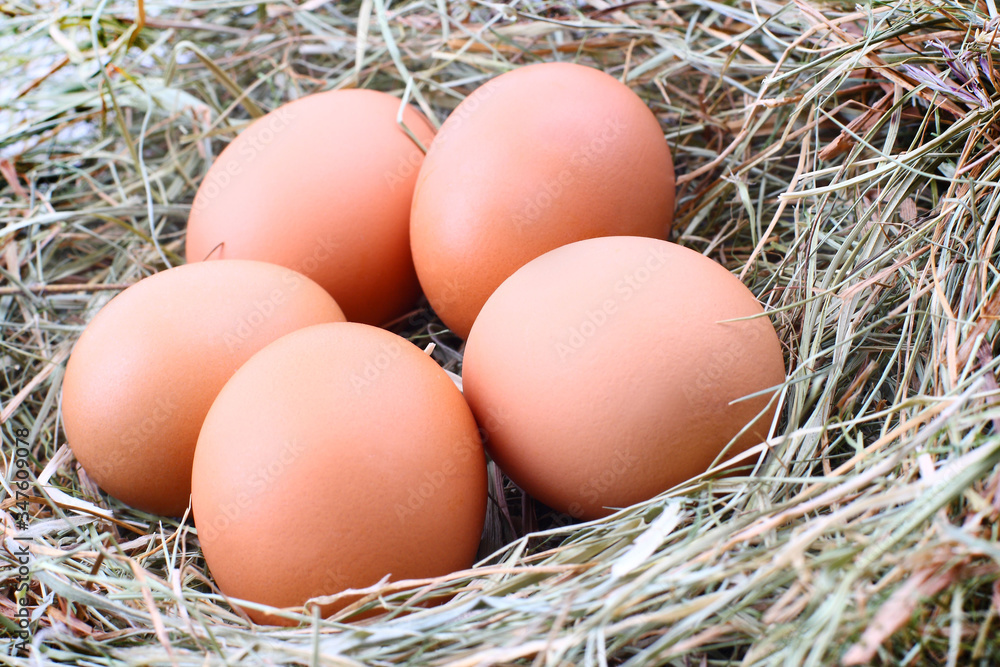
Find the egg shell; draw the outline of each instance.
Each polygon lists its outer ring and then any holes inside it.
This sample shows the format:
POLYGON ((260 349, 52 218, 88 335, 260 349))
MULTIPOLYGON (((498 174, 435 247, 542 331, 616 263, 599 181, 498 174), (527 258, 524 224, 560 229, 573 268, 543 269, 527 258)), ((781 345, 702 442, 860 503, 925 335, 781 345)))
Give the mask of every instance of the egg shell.
POLYGON ((479 310, 501 282, 526 262, 561 245, 588 238, 613 235, 632 235, 666 238, 672 222, 675 194, 674 171, 670 150, 657 120, 639 97, 619 81, 600 70, 568 63, 546 63, 526 66, 501 75, 476 90, 450 114, 428 154, 419 174, 411 217, 411 245, 419 281, 435 312, 458 335, 465 339, 479 310))
MULTIPOLYGON (((392 580, 440 576, 473 564, 484 523, 487 496, 485 455, 477 425, 459 390, 436 362, 409 341, 384 330, 362 324, 344 323, 309 327, 276 341, 249 360, 221 391, 204 424, 198 444, 193 471, 193 511, 200 541, 211 573, 222 590, 231 597, 278 607, 301 606, 310 598, 373 585, 389 574, 392 580)), ((282 624, 286 619, 244 607, 256 622, 282 624)), ((348 600, 322 606, 324 616, 344 607, 348 600)))
MULTIPOLYGON (((383 92, 354 89, 317 93, 289 103, 256 120, 225 148, 209 169, 196 194, 187 226, 186 255, 189 262, 221 258, 253 259, 275 263, 295 269, 313 279, 333 295, 349 320, 379 325, 404 314, 418 299, 419 289, 409 248, 409 212, 416 178, 424 154, 396 122, 401 100, 383 92)), ((407 106, 402 119, 426 148, 435 134, 426 119, 416 110, 407 106)))
POLYGON ((464 394, 487 435, 487 450, 515 483, 545 504, 579 518, 592 519, 652 497, 705 471, 733 438, 751 424, 727 451, 726 459, 765 439, 775 413, 774 388, 784 381, 783 355, 778 337, 754 295, 721 265, 691 250, 665 241, 634 237, 606 237, 569 244, 533 260, 509 277, 486 303, 467 341, 463 367, 464 394))
POLYGON ((343 313, 329 294, 311 280, 284 267, 255 261, 222 260, 174 267, 138 281, 108 302, 85 328, 69 359, 62 386, 62 416, 69 445, 88 475, 107 493, 136 508, 158 514, 178 516, 185 512, 190 499, 192 463, 199 430, 217 393, 239 366, 267 344, 300 327, 344 320, 343 313))

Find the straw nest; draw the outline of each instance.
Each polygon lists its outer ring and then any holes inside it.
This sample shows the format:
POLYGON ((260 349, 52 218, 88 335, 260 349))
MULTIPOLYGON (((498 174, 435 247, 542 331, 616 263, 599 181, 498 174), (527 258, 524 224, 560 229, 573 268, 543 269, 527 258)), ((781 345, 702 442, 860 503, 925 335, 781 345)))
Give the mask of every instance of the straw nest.
MULTIPOLYGON (((994 61, 1000 42, 994 2, 904 1, 866 5, 810 0, 513 2, 269 2, 202 0, 192 3, 30 0, 0 5, 0 359, 4 472, 2 578, 3 664, 152 665, 280 664, 643 665, 998 664, 1000 626, 1000 412, 994 340, 1000 300, 997 260, 1000 87, 994 61), (780 422, 762 447, 756 471, 744 477, 696 480, 604 520, 577 526, 533 504, 496 474, 483 560, 476 568, 403 592, 391 585, 371 589, 367 604, 392 608, 387 616, 351 624, 304 615, 297 629, 252 628, 211 583, 193 525, 134 511, 99 493, 67 450, 58 412, 62 372, 72 343, 98 307, 127 284, 180 260, 185 220, 197 184, 222 146, 253 118, 283 102, 320 90, 361 85, 404 95, 437 122, 487 78, 527 62, 575 59, 624 79, 654 110, 674 151, 680 186, 673 240, 711 256, 739 275, 769 309, 787 355, 788 380, 781 393, 780 422), (16 646, 14 611, 23 594, 31 615, 29 641, 16 646), (15 493, 19 459, 32 478, 24 523, 15 493), (411 602, 435 590, 457 593, 447 605, 417 610, 411 602), (28 545, 30 586, 18 592, 18 544, 28 545), (15 458, 15 435, 27 441, 27 457, 15 458)), ((437 342, 436 358, 449 370, 460 371, 460 349, 425 308, 398 328, 411 339, 437 342)))

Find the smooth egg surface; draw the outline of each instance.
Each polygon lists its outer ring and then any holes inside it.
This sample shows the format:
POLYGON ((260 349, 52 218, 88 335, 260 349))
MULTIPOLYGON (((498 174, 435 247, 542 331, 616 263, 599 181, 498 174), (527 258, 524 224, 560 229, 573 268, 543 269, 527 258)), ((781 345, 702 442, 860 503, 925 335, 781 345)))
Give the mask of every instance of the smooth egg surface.
MULTIPOLYGON (((420 292, 409 248, 409 215, 416 176, 425 155, 396 122, 401 104, 398 98, 378 91, 353 89, 317 93, 286 104, 253 122, 226 147, 212 165, 196 193, 187 227, 186 254, 188 262, 225 258, 254 259, 285 265, 306 275, 331 292, 349 320, 379 325, 402 315, 415 304, 420 292)), ((426 148, 435 134, 426 119, 414 108, 405 107, 402 120, 426 148)))
POLYGON ((725 449, 726 459, 766 439, 776 409, 775 390, 784 380, 783 351, 773 327, 753 294, 722 266, 697 252, 662 240, 634 237, 605 237, 577 242, 552 251, 524 265, 500 286, 485 305, 467 341, 463 367, 464 394, 487 435, 487 451, 515 483, 545 504, 578 518, 591 519, 650 498, 707 470, 725 449))
MULTIPOLYGON (((476 423, 458 388, 436 362, 409 341, 384 330, 363 324, 340 323, 306 328, 278 340, 249 360, 221 391, 206 420, 199 439, 193 470, 193 513, 207 564, 220 588, 231 597, 278 607, 300 606, 311 598, 374 585, 388 575, 392 581, 440 576, 472 565, 484 524, 487 496, 485 455, 476 423)), ((253 619, 262 623, 286 624, 287 619, 244 607, 253 619)), ((324 616, 344 607, 350 600, 322 605, 324 616)))
POLYGON ((552 249, 581 239, 613 235, 633 235, 666 238, 672 223, 675 193, 674 170, 670 151, 656 117, 634 92, 614 78, 598 70, 567 62, 528 65, 498 76, 476 90, 450 114, 423 163, 415 191, 411 219, 411 245, 419 281, 435 312, 459 337, 466 338, 479 311, 492 292, 521 265, 552 249))
POLYGON ((94 317, 76 343, 68 362, 62 386, 62 416, 69 445, 88 475, 109 494, 140 510, 179 517, 187 508, 190 499, 192 459, 201 425, 216 395, 233 373, 253 354, 281 336, 304 326, 345 320, 342 311, 326 291, 303 275, 281 266, 247 260, 224 260, 178 266, 142 279, 109 301, 94 317))

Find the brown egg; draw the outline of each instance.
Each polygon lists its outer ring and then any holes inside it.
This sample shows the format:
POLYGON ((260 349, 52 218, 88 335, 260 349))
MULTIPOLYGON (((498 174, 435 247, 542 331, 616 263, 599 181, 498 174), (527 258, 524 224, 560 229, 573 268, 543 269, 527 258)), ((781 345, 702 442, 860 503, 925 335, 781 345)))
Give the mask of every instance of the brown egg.
MULTIPOLYGON (((392 580, 440 576, 473 564, 484 523, 487 496, 485 456, 476 423, 459 390, 436 362, 409 341, 384 330, 362 324, 344 323, 309 327, 278 340, 248 361, 222 390, 207 417, 198 442, 193 475, 193 509, 200 542, 212 574, 221 589, 230 597, 279 607, 302 606, 309 598, 372 585, 389 575, 392 580)), ((257 622, 282 623, 282 618, 246 608, 257 622)), ((344 601, 322 607, 325 616, 346 605, 344 601)))
POLYGON ((319 323, 344 321, 343 313, 330 295, 312 281, 284 267, 254 261, 228 260, 179 266, 141 280, 108 302, 90 322, 71 354, 63 381, 62 414, 69 446, 90 477, 109 494, 138 509, 178 517, 187 509, 191 490, 191 467, 199 430, 217 393, 240 365, 267 344, 296 329, 319 323))
POLYGON ((767 316, 729 322, 763 313, 753 294, 721 265, 691 250, 665 241, 635 237, 607 237, 577 242, 549 252, 522 267, 500 286, 485 305, 467 341, 463 370, 464 394, 487 435, 487 451, 515 483, 549 506, 587 520, 652 497, 707 470, 734 437, 725 459, 765 439, 774 414, 773 389, 785 380, 781 345, 767 316))
MULTIPOLYGON (((420 293, 409 248, 409 215, 413 189, 423 153, 396 122, 401 100, 377 91, 352 89, 319 93, 288 103, 254 122, 225 148, 209 170, 195 196, 187 228, 186 254, 189 262, 222 258, 263 260, 292 268, 315 280, 333 295, 349 320, 379 325, 403 314, 414 304, 420 293)), ((433 129, 419 112, 408 106, 403 117, 408 128, 428 147, 433 137, 433 129)))
POLYGON ((613 235, 633 235, 666 238, 673 216, 675 186, 672 159, 658 121, 637 95, 616 79, 596 69, 562 62, 524 66, 491 80, 463 101, 447 119, 427 156, 418 178, 411 218, 411 247, 421 286, 438 316, 457 334, 465 339, 479 310, 502 281, 526 262, 556 247, 582 239, 613 235))

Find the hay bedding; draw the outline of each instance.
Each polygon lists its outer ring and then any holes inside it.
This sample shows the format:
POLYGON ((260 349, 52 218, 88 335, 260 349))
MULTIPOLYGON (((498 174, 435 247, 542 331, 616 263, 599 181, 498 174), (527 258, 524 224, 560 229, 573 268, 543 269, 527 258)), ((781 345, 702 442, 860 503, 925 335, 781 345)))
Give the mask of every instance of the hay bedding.
MULTIPOLYGON (((447 3, 441 0, 347 3, 145 2, 11 2, 0 6, 0 359, 4 469, 2 579, 3 664, 157 665, 250 664, 651 665, 1000 664, 1000 548, 997 543, 1000 485, 995 326, 1000 307, 997 249, 1000 155, 996 9, 993 2, 922 1, 873 3, 730 1, 447 3), (68 455, 58 417, 60 380, 69 349, 93 311, 124 286, 179 259, 184 222, 195 188, 215 154, 248 120, 289 99, 327 88, 358 85, 405 94, 438 122, 490 75, 539 60, 578 60, 624 78, 656 112, 674 150, 681 187, 674 240, 710 255, 739 275, 770 309, 789 359, 779 422, 752 477, 698 480, 603 521, 574 526, 526 500, 496 473, 486 548, 498 550, 479 567, 404 593, 389 586, 370 591, 397 612, 356 626, 307 618, 299 629, 251 629, 211 585, 192 525, 135 512, 98 493, 68 455), (28 546, 30 636, 26 651, 15 647, 18 563, 16 535, 28 546), (445 606, 402 614, 431 590, 460 592, 445 606), (14 494, 21 469, 31 474, 27 517, 14 494), (19 459, 13 446, 18 433, 29 443, 19 459)), ((422 310, 397 327, 414 341, 438 343, 435 356, 449 371, 461 370, 456 341, 422 310)))

